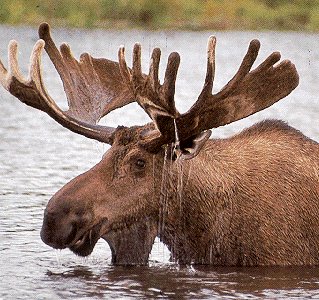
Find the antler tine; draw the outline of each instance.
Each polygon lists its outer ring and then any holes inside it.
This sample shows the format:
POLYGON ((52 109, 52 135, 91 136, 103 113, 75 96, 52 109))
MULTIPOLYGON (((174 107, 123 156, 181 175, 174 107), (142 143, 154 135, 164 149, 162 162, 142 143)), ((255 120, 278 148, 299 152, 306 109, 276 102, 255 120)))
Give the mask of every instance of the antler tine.
MULTIPOLYGON (((34 83, 36 87, 39 92, 40 93, 44 95, 43 99, 45 103, 49 104, 47 103, 53 104, 54 102, 48 94, 45 88, 43 81, 41 66, 41 62, 42 52, 44 48, 45 43, 43 40, 39 40, 35 45, 32 52, 31 57, 31 62, 29 72, 29 76, 30 80, 34 83)), ((44 107, 45 109, 45 104, 44 107)))
POLYGON ((281 54, 278 52, 273 52, 267 57, 265 61, 260 64, 256 69, 252 71, 252 75, 254 73, 262 72, 265 71, 270 68, 275 64, 281 59, 281 54))
POLYGON ((20 69, 18 65, 18 45, 16 41, 15 40, 11 40, 9 43, 8 50, 8 55, 9 73, 14 77, 18 80, 24 81, 22 80, 24 80, 23 76, 20 71, 20 69))
POLYGON ((215 54, 216 42, 216 38, 215 36, 211 36, 208 41, 207 52, 207 68, 204 86, 202 91, 200 97, 203 97, 209 95, 212 91, 213 87, 213 83, 215 75, 215 54))
POLYGON ((177 118, 178 114, 175 108, 174 96, 175 94, 175 86, 177 74, 180 62, 180 57, 178 53, 174 52, 169 55, 169 56, 166 70, 164 79, 163 88, 164 96, 163 98, 168 109, 169 114, 173 116, 177 118))
POLYGON ((121 76, 123 81, 130 84, 131 82, 131 74, 126 62, 125 55, 125 47, 123 46, 122 45, 119 49, 118 53, 119 67, 121 76))
POLYGON ((160 60, 161 55, 161 51, 159 48, 155 48, 152 53, 151 60, 150 59, 149 77, 151 86, 154 92, 155 91, 158 89, 159 85, 159 75, 158 77, 160 60))
POLYGON ((39 27, 38 31, 40 39, 43 39, 45 42, 45 49, 49 56, 56 69, 59 73, 62 78, 63 83, 64 82, 69 78, 66 78, 65 67, 61 54, 52 39, 50 31, 50 26, 46 23, 42 23, 39 27))
POLYGON ((258 54, 260 47, 260 42, 255 39, 250 42, 250 43, 246 54, 243 59, 241 64, 237 72, 234 76, 220 92, 220 97, 227 97, 227 95, 231 93, 249 72, 255 61, 258 55, 258 54))
POLYGON ((13 40, 14 41, 10 41, 8 48, 8 62, 9 68, 6 77, 6 81, 3 85, 7 90, 13 94, 17 94, 22 102, 28 105, 41 110, 45 110, 45 102, 43 98, 39 95, 30 89, 34 93, 33 97, 27 97, 20 88, 20 85, 25 86, 32 85, 37 85, 37 81, 35 78, 41 77, 39 81, 41 84, 42 80, 40 66, 40 61, 42 52, 44 45, 44 41, 42 40, 37 41, 33 48, 30 58, 29 80, 24 78, 20 71, 17 55, 18 51, 18 46, 17 42, 13 40))
POLYGON ((137 42, 134 46, 133 51, 133 63, 132 74, 132 78, 133 82, 142 78, 141 61, 141 45, 138 43, 137 42))
POLYGON ((65 69, 65 67, 73 67, 73 66, 77 67, 77 62, 72 53, 71 49, 69 45, 65 43, 62 43, 60 47, 60 51, 62 58, 63 63, 64 61, 64 66, 63 73, 67 73, 66 71, 69 69, 65 69))

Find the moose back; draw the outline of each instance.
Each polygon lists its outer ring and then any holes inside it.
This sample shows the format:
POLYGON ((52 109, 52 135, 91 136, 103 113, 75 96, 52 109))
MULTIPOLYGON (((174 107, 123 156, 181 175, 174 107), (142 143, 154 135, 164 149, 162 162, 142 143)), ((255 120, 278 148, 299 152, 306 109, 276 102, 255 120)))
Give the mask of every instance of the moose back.
POLYGON ((160 84, 158 76, 161 51, 157 48, 152 52, 148 75, 141 72, 141 45, 135 44, 133 51, 132 69, 127 66, 123 46, 118 50, 119 62, 95 58, 83 53, 78 61, 74 58, 68 45, 63 43, 59 50, 52 41, 48 24, 42 24, 39 29, 40 40, 36 43, 32 53, 29 78, 25 79, 20 73, 17 61, 17 42, 11 41, 9 45, 9 65, 8 70, 0 63, 0 80, 5 89, 24 103, 45 112, 63 126, 79 134, 112 145, 99 163, 87 172, 73 179, 52 197, 45 210, 41 237, 46 244, 58 249, 68 248, 80 256, 89 255, 100 238, 104 238, 111 246, 113 264, 146 264, 155 236, 159 237, 168 247, 174 260, 181 264, 250 265, 318 265, 319 231, 319 145, 296 130, 279 120, 265 120, 228 139, 210 139, 211 129, 231 123, 264 109, 288 95, 298 84, 298 74, 293 64, 288 60, 280 61, 280 53, 274 52, 255 69, 251 70, 260 46, 257 40, 252 41, 238 71, 220 92, 212 94, 215 66, 215 52, 216 40, 213 36, 208 40, 207 71, 203 89, 192 107, 184 115, 178 112, 174 103, 175 83, 180 59, 178 53, 172 53, 169 57, 163 83, 160 84), (121 127, 114 128, 98 125, 99 120, 110 112, 133 101, 137 102, 153 121, 143 126, 121 127), (61 78, 69 105, 68 111, 62 111, 45 89, 41 71, 41 54, 44 47, 61 78))

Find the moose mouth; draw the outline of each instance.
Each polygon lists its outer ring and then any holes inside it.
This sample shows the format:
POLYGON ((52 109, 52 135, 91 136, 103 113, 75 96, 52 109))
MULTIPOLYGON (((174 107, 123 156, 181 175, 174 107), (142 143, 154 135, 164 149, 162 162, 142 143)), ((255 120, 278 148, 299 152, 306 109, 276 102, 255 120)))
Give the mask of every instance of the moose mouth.
POLYGON ((103 238, 108 244, 110 248, 112 257, 112 264, 117 265, 147 265, 152 246, 158 230, 157 229, 158 222, 156 218, 145 218, 131 222, 124 221, 118 222, 111 222, 109 219, 105 218, 95 225, 85 230, 82 226, 81 232, 74 226, 74 233, 70 233, 71 240, 66 247, 78 256, 85 257, 92 253, 96 244, 100 238, 103 238))
MULTIPOLYGON (((106 220, 102 220, 102 221, 92 227, 81 235, 76 237, 67 247, 74 253, 79 256, 84 257, 89 256, 93 251, 96 244, 101 237, 105 238, 105 237, 111 235, 114 239, 114 236, 119 237, 126 231, 124 230, 129 230, 130 226, 128 224, 124 224, 120 223, 116 225, 110 226, 106 220)), ((109 240, 106 238, 105 240, 109 243, 109 240)))
POLYGON ((72 242, 68 248, 74 253, 79 256, 85 257, 91 254, 98 240, 100 239, 101 235, 101 228, 104 222, 102 221, 96 225, 91 228, 91 229, 87 231, 81 236, 72 242))
POLYGON ((95 225, 93 227, 86 231, 81 235, 76 237, 67 247, 74 253, 79 256, 85 257, 90 255, 93 251, 96 244, 101 237, 102 237, 110 244, 109 238, 104 238, 108 236, 117 237, 121 237, 122 233, 129 229, 132 225, 125 224, 121 223, 115 224, 111 224, 114 226, 110 226, 106 220, 102 220, 102 221, 95 225))
POLYGON ((147 265, 149 256, 157 231, 157 223, 151 220, 145 219, 141 221, 130 224, 126 223, 110 224, 104 221, 94 226, 72 242, 68 248, 77 255, 84 257, 91 254, 98 240, 102 238, 109 244, 112 255, 112 264, 119 265, 147 265))

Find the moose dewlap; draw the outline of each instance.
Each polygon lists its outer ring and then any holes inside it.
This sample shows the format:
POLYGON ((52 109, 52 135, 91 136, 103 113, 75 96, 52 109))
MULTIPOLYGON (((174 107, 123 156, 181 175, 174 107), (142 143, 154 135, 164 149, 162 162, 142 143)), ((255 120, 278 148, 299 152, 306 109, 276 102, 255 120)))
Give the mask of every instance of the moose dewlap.
POLYGON ((181 264, 250 265, 319 265, 319 144, 281 121, 267 120, 257 124, 230 138, 224 139, 210 139, 210 130, 246 117, 268 107, 288 95, 298 84, 298 74, 293 64, 287 60, 280 61, 280 53, 274 52, 252 71, 260 46, 258 40, 253 40, 236 74, 219 93, 212 94, 215 66, 215 37, 208 38, 207 71, 203 89, 194 105, 183 115, 177 111, 174 100, 176 76, 180 61, 179 53, 173 53, 169 56, 163 84, 158 77, 161 52, 157 47, 152 53, 148 75, 141 72, 141 45, 135 44, 133 51, 132 69, 127 66, 123 47, 119 48, 118 63, 107 59, 96 59, 85 53, 76 61, 68 45, 64 44, 58 49, 52 39, 48 24, 42 24, 39 29, 40 40, 35 44, 32 54, 29 78, 25 79, 20 73, 17 60, 17 43, 13 41, 9 44, 9 70, 0 63, 0 80, 5 89, 24 103, 45 112, 65 127, 79 134, 112 145, 99 163, 91 169, 68 183, 52 197, 45 210, 41 237, 46 244, 58 249, 68 248, 80 256, 89 255, 101 237, 111 245, 113 264, 146 264, 155 236, 159 237, 168 247, 174 260, 181 264), (152 122, 143 126, 113 128, 98 125, 99 120, 110 112, 133 101, 137 102, 151 118, 152 122), (68 111, 62 111, 48 93, 43 83, 41 68, 41 55, 44 47, 62 80, 69 106, 68 111))

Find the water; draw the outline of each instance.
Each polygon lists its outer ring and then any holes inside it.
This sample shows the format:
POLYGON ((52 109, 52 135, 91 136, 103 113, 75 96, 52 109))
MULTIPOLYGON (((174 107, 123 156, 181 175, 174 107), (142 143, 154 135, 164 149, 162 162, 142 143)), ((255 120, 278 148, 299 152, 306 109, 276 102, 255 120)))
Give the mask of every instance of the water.
MULTIPOLYGON (((39 236, 44 208, 50 196, 72 178, 96 164, 108 147, 65 130, 44 114, 19 103, 1 89, 0 94, 0 205, 0 299, 102 299, 147 299, 152 298, 201 299, 222 298, 226 299, 295 298, 319 298, 319 267, 226 268, 194 267, 181 268, 169 261, 169 253, 159 241, 154 244, 149 266, 127 268, 110 266, 111 254, 108 246, 103 240, 98 243, 92 255, 85 259, 77 257, 67 250, 56 251, 42 243, 39 236)), ((143 66, 147 71, 149 57, 153 47, 158 46, 162 48, 163 56, 161 68, 162 72, 169 52, 178 50, 182 59, 176 87, 177 108, 183 112, 194 102, 202 87, 206 70, 206 42, 209 35, 217 35, 215 91, 219 90, 236 71, 251 39, 258 38, 262 44, 258 62, 265 58, 271 51, 280 50, 284 58, 292 59, 300 74, 300 85, 289 97, 268 109, 249 118, 213 131, 213 137, 226 137, 260 120, 270 118, 282 119, 319 142, 319 59, 318 34, 291 33, 225 32, 174 32, 112 31, 60 30, 54 29, 53 34, 58 42, 68 41, 76 56, 86 50, 96 57, 107 57, 116 60, 118 45, 125 44, 128 58, 134 42, 140 41, 143 48, 143 66)), ((26 75, 30 52, 37 38, 36 28, 18 28, 1 26, 0 54, 6 65, 6 51, 9 40, 14 38, 20 42, 19 60, 22 70, 26 75)), ((135 105, 130 105, 123 110, 110 114, 105 121, 108 125, 117 126, 119 121, 125 125, 144 124, 149 118, 135 105)), ((51 95, 62 108, 66 106, 61 84, 48 59, 43 59, 46 84, 51 95)))

